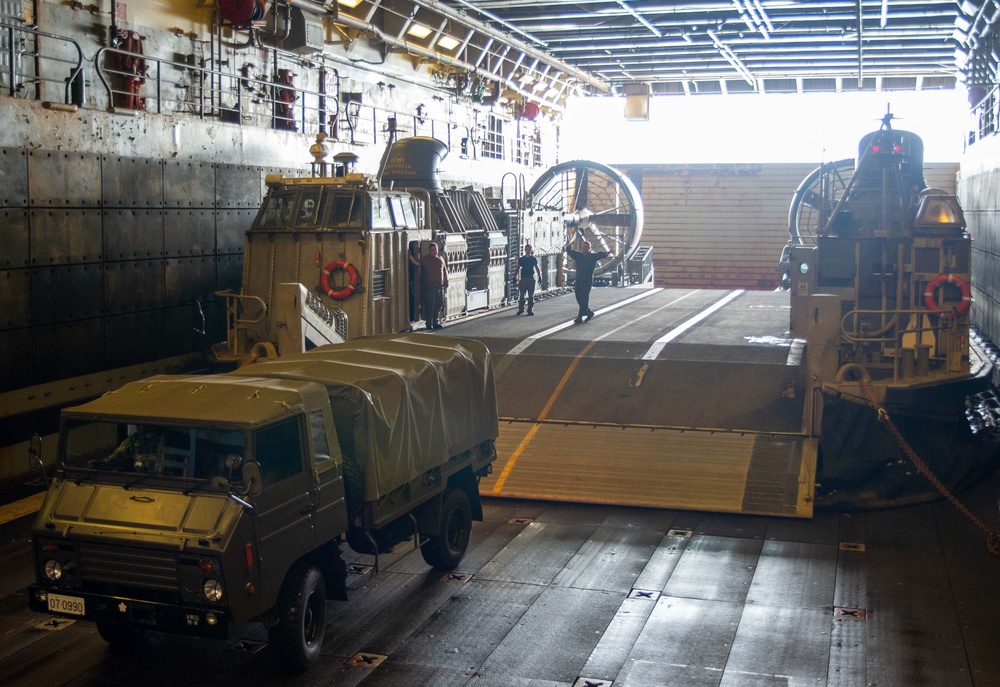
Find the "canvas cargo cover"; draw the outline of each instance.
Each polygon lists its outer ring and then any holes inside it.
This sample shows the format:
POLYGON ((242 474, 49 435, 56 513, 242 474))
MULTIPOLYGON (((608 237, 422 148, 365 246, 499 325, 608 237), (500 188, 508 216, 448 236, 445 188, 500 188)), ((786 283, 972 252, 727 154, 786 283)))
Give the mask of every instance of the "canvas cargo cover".
POLYGON ((345 460, 355 459, 364 471, 364 500, 373 501, 456 455, 498 436, 497 406, 492 364, 487 347, 480 342, 421 333, 368 337, 341 344, 331 344, 303 353, 251 365, 230 374, 314 381, 324 385, 329 395, 345 460))
POLYGON ((255 427, 284 417, 304 406, 313 407, 326 397, 324 388, 316 384, 298 380, 235 378, 229 375, 159 375, 126 384, 82 405, 65 409, 63 415, 126 419, 138 424, 149 423, 171 423, 255 427))

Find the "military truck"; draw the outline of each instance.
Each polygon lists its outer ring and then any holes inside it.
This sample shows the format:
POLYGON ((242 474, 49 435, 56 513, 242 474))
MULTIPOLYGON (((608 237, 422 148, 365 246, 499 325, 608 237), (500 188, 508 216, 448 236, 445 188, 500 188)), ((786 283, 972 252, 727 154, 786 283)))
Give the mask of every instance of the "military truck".
POLYGON ((58 616, 95 621, 102 638, 113 643, 134 642, 150 630, 225 638, 235 623, 264 621, 271 650, 280 665, 304 671, 316 660, 324 637, 327 599, 347 600, 348 574, 342 545, 376 557, 407 541, 419 547, 426 562, 438 570, 457 567, 468 545, 472 520, 483 520, 477 481, 491 470, 498 428, 493 371, 488 351, 481 343, 420 333, 367 338, 324 347, 216 375, 158 376, 130 384, 61 414, 59 466, 32 530, 37 582, 28 589, 31 609, 58 616))

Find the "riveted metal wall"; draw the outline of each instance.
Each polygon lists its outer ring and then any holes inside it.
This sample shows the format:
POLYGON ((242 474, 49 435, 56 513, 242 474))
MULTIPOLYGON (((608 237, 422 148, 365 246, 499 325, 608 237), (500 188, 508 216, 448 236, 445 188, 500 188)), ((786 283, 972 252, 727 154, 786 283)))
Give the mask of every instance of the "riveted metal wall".
POLYGON ((301 170, 271 169, 249 166, 0 148, 0 177, 4 194, 0 199, 0 320, 0 392, 193 352, 225 337, 224 305, 214 294, 217 290, 241 288, 243 235, 253 221, 263 194, 265 173, 302 174, 301 170))

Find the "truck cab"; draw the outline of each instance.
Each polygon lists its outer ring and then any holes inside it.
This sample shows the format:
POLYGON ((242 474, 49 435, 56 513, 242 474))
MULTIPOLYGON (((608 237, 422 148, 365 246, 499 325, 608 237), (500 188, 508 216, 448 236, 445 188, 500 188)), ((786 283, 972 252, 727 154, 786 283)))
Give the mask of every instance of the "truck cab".
POLYGON ((325 391, 318 383, 193 376, 153 378, 105 395, 81 408, 65 412, 61 423, 59 455, 61 467, 37 518, 34 534, 39 584, 31 588, 30 599, 33 610, 64 613, 97 622, 101 635, 113 641, 143 628, 225 637, 230 623, 246 621, 273 607, 289 563, 346 531, 341 457, 325 391))

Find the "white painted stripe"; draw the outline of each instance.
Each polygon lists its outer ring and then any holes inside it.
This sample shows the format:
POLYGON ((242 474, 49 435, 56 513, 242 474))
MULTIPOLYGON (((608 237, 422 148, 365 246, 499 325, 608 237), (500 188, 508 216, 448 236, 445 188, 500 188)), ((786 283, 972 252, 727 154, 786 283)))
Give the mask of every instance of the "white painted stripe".
MULTIPOLYGON (((529 336, 523 340, 504 355, 505 359, 509 356, 515 356, 521 353, 536 341, 561 331, 574 325, 574 320, 566 322, 529 336)), ((632 297, 598 310, 595 314, 603 314, 625 306, 663 291, 663 288, 655 288, 632 297)))
POLYGON ((692 327, 705 319, 745 292, 741 289, 732 292, 712 305, 705 309, 675 328, 653 343, 646 353, 642 356, 642 360, 655 360, 666 344, 672 341, 692 327))
POLYGON ((798 367, 801 363, 806 341, 803 339, 797 338, 792 340, 789 349, 788 355, 786 359, 786 366, 793 367, 798 367))

